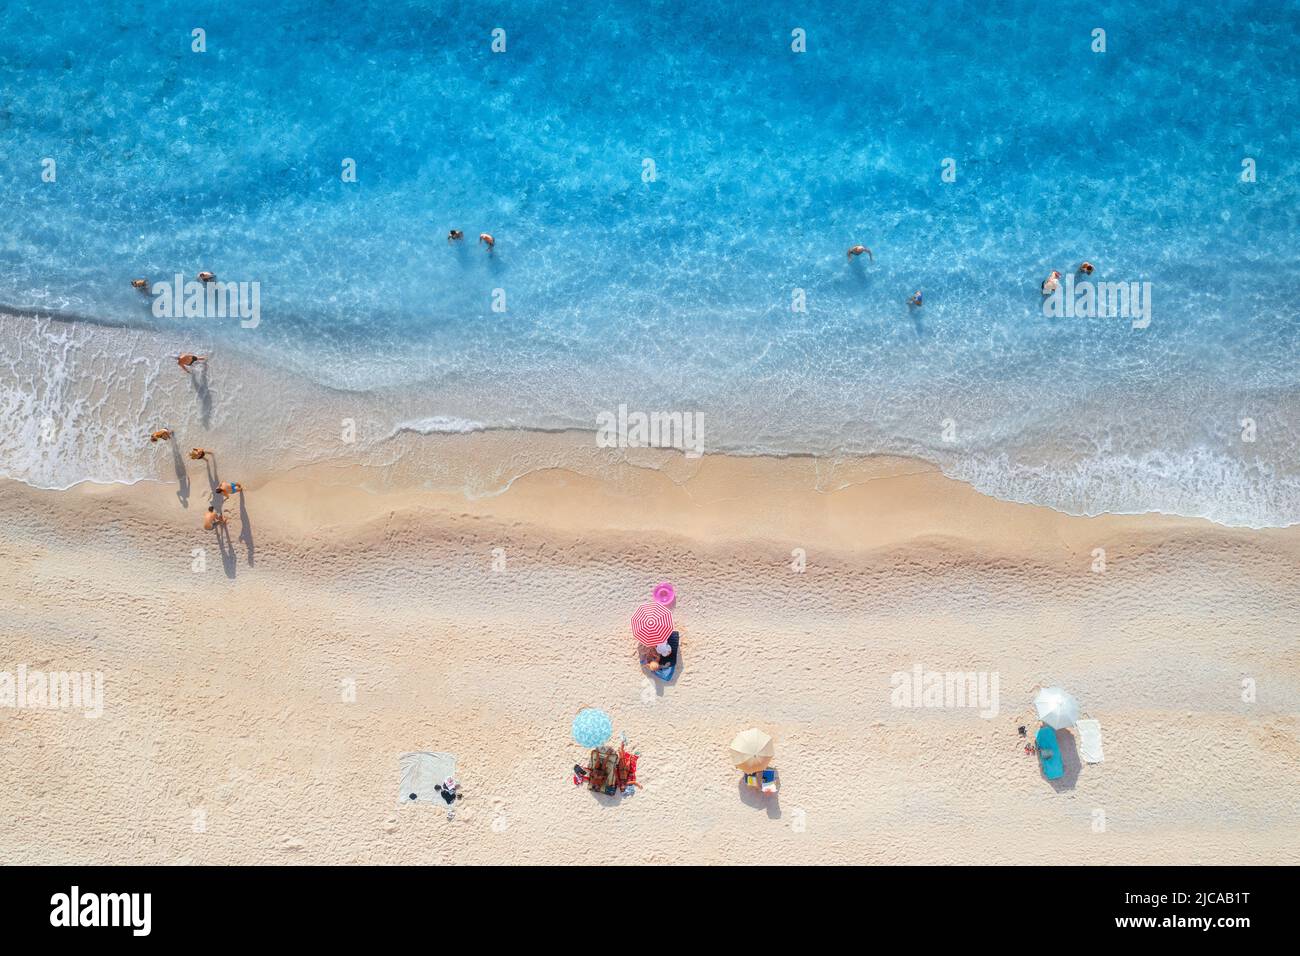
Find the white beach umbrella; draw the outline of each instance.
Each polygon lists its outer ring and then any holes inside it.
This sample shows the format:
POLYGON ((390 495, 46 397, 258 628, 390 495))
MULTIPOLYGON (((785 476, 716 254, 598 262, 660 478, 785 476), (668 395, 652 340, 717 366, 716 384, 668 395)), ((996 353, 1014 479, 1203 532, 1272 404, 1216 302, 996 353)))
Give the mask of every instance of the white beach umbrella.
POLYGON ((1079 705, 1076 699, 1059 687, 1041 688, 1034 698, 1034 704, 1039 719, 1053 728, 1058 730, 1073 726, 1079 718, 1079 705))

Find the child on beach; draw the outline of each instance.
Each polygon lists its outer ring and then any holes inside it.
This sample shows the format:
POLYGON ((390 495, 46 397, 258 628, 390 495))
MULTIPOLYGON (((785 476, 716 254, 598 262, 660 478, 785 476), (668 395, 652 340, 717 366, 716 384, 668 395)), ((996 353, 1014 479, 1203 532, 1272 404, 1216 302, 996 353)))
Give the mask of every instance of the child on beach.
POLYGON ((159 441, 164 441, 169 440, 172 436, 172 432, 168 429, 164 428, 153 432, 150 436, 151 443, 155 443, 159 441))
POLYGON ((205 515, 203 525, 205 531, 209 531, 213 530, 219 526, 224 526, 227 522, 225 516, 216 512, 214 506, 209 506, 205 515))

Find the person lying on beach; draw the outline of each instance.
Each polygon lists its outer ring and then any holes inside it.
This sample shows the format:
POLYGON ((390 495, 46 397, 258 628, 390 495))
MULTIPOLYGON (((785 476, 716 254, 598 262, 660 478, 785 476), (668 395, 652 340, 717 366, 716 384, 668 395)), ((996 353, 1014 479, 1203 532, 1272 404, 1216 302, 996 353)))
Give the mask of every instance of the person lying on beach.
POLYGON ((203 460, 208 455, 205 449, 199 447, 191 448, 189 455, 190 460, 203 460))
POLYGON ((455 229, 451 229, 448 234, 448 243, 462 240, 464 235, 463 231, 455 229))
POLYGON ((1090 275, 1094 273, 1094 267, 1088 260, 1081 263, 1078 269, 1079 274, 1090 275))
POLYGON ((1041 286, 1043 296, 1049 296, 1056 292, 1059 287, 1061 273, 1054 270, 1043 282, 1041 286))
POLYGON ((494 248, 495 242, 494 238, 490 234, 482 233, 479 237, 479 242, 482 244, 486 244, 489 252, 492 252, 494 248))
POLYGON ((151 443, 155 443, 159 441, 164 441, 169 440, 172 436, 171 430, 165 428, 153 432, 150 436, 151 443))
POLYGON ((223 497, 230 497, 237 493, 242 494, 245 488, 239 482, 221 482, 216 489, 223 497))
POLYGON ((215 274, 209 271, 198 272, 197 276, 198 280, 204 283, 207 283, 215 280, 216 278, 215 274))
POLYGON ((873 263, 874 257, 871 250, 863 245, 859 245, 852 246, 847 252, 847 258, 850 260, 865 253, 873 263))
POLYGON ((138 290, 147 291, 148 287, 148 281, 144 278, 139 278, 131 280, 131 286, 138 290))
POLYGON ((177 360, 180 367, 188 374, 192 365, 208 361, 206 356, 202 356, 191 353, 186 353, 179 356, 177 360))
POLYGON ((213 506, 209 506, 205 515, 203 525, 205 531, 210 531, 219 526, 224 526, 227 522, 225 516, 216 512, 213 506))
POLYGON ((652 649, 648 648, 643 648, 641 656, 641 664, 652 671, 670 667, 674 664, 676 652, 670 643, 665 642, 652 649))

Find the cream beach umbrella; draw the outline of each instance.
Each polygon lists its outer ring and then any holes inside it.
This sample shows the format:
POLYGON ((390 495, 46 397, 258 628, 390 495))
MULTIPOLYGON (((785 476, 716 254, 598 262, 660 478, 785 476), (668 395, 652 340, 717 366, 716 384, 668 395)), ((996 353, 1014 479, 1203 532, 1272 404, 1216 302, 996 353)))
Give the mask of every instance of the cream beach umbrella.
POLYGON ((1051 727, 1058 730, 1073 726, 1079 718, 1079 705, 1076 699, 1059 687, 1041 688, 1034 698, 1034 704, 1038 718, 1051 727))
POLYGON ((752 728, 739 733, 730 744, 730 753, 735 765, 747 773, 755 773, 767 767, 774 755, 774 745, 770 735, 757 728, 752 728))

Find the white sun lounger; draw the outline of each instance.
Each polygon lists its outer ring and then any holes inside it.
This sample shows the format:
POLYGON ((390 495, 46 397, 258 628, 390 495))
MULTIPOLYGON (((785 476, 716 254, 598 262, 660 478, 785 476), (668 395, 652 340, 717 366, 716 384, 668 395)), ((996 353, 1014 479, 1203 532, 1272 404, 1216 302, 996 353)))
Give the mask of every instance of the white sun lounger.
POLYGON ((1085 763, 1100 763, 1104 760, 1100 722, 1094 719, 1081 719, 1076 722, 1076 728, 1078 732, 1078 745, 1081 758, 1085 763))
POLYGON ((399 759, 401 781, 398 799, 399 803, 425 802, 445 806, 444 800, 433 788, 447 778, 455 776, 456 761, 453 755, 437 752, 414 752, 402 754, 399 759))

